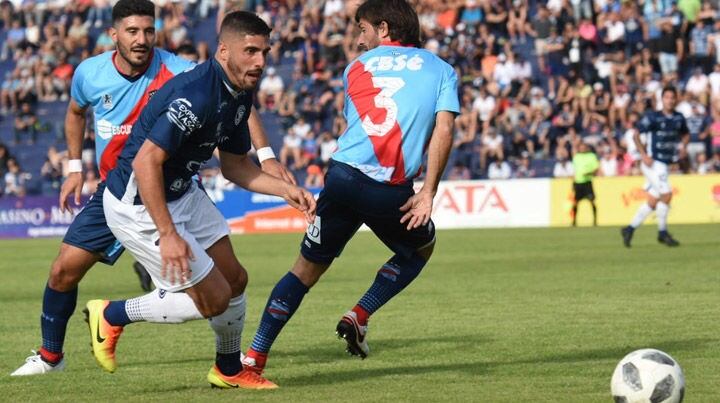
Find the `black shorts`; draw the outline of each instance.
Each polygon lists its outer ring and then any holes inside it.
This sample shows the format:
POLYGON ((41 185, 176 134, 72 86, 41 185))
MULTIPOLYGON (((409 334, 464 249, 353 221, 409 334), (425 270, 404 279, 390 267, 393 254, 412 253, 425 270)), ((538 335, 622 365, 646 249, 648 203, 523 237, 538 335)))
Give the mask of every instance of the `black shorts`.
POLYGON ((397 254, 408 257, 418 249, 434 241, 435 232, 432 220, 426 225, 410 230, 406 230, 406 224, 401 224, 400 219, 404 214, 398 209, 415 193, 411 183, 404 185, 390 185, 373 180, 358 170, 344 163, 331 160, 325 178, 325 188, 321 191, 317 204, 316 222, 309 225, 301 245, 301 254, 312 263, 329 264, 340 254, 347 243, 362 224, 366 224, 384 244, 397 254))
POLYGON ((584 183, 574 183, 573 188, 576 202, 585 199, 592 201, 595 199, 594 191, 593 189, 592 182, 588 182, 584 183))

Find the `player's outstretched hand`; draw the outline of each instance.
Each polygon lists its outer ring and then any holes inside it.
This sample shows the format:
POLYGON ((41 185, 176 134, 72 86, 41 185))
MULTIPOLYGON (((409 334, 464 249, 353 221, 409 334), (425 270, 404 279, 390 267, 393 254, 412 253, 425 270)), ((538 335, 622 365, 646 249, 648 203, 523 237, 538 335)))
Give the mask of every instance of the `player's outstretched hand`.
POLYGON ((313 194, 306 190, 292 185, 284 197, 289 205, 304 213, 305 218, 309 224, 314 222, 315 218, 316 204, 313 194))
POLYGON ((80 198, 83 185, 83 179, 82 172, 69 173, 67 178, 62 185, 59 200, 59 207, 61 212, 70 211, 70 206, 67 199, 70 195, 74 194, 74 202, 75 206, 80 206, 80 198))
POLYGON ((271 158, 262 162, 261 165, 262 171, 266 173, 282 180, 293 185, 297 185, 296 179, 292 173, 282 164, 278 160, 271 158))
POLYGON ((175 284, 176 280, 182 283, 187 282, 190 278, 190 271, 189 260, 195 260, 194 256, 190 247, 184 239, 177 233, 177 232, 173 232, 159 238, 159 246, 162 264, 161 269, 161 276, 169 280, 171 284, 175 284))
POLYGON ((403 224, 407 222, 407 231, 428 223, 431 217, 434 196, 431 192, 421 190, 421 191, 410 197, 404 205, 400 207, 400 211, 405 212, 405 213, 399 222, 403 224))

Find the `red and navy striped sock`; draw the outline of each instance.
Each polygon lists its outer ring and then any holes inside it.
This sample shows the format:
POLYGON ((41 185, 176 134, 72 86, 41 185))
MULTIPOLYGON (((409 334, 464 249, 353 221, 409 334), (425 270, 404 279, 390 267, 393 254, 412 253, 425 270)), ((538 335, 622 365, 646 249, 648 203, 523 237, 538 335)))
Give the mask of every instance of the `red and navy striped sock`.
POLYGON ((401 291, 417 277, 426 263, 425 259, 416 253, 414 253, 409 257, 404 257, 396 254, 386 263, 380 268, 372 285, 359 301, 357 305, 366 312, 354 310, 360 320, 360 314, 365 315, 365 324, 367 321, 367 317, 371 315, 401 291))
POLYGON ((288 272, 276 285, 272 291, 267 303, 261 319, 261 322, 252 342, 251 349, 259 353, 267 354, 279 333, 292 316, 299 306, 309 289, 293 274, 293 273, 288 272))

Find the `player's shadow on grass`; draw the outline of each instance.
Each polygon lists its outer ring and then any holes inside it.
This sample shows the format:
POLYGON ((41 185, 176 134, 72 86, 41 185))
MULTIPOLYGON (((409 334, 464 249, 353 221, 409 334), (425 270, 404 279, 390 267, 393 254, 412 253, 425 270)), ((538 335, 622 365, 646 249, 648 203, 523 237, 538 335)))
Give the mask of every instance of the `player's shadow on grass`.
POLYGON ((628 345, 617 347, 598 349, 592 349, 555 355, 504 362, 500 362, 496 364, 503 365, 545 363, 569 363, 608 359, 617 360, 629 353, 636 350, 644 348, 653 348, 668 352, 675 357, 680 352, 694 351, 702 349, 709 345, 717 345, 720 340, 708 338, 698 338, 694 339, 677 340, 642 343, 635 345, 628 345))
MULTIPOLYGON (((424 349, 434 345, 440 348, 446 348, 470 350, 478 349, 479 345, 491 343, 492 339, 473 334, 458 335, 418 338, 372 338, 368 340, 371 350, 380 351, 391 353, 398 350, 416 350, 418 346, 424 349)), ((308 348, 288 350, 276 350, 273 359, 292 358, 299 363, 318 363, 333 362, 340 358, 346 357, 344 351, 346 345, 344 341, 334 337, 331 342, 325 342, 308 348)))
MULTIPOLYGON (((504 361, 488 361, 442 362, 430 364, 406 365, 381 368, 360 368, 347 371, 332 371, 328 372, 316 371, 305 375, 293 377, 283 380, 283 385, 289 386, 335 384, 345 382, 353 382, 359 379, 378 378, 395 375, 414 375, 443 372, 460 372, 470 376, 486 375, 497 368, 506 366, 551 363, 570 363, 601 360, 610 360, 614 362, 629 352, 642 348, 654 348, 672 352, 675 357, 680 351, 694 351, 702 349, 707 345, 717 345, 718 339, 703 338, 672 341, 662 341, 629 346, 598 349, 592 349, 556 355, 535 357, 504 361)), ((476 343, 469 342, 476 348, 476 343)), ((458 345, 457 348, 467 348, 458 345)), ((465 340, 468 338, 460 336, 465 340)), ((336 354, 333 359, 337 359, 336 354)), ((401 344, 400 340, 396 341, 401 344)))

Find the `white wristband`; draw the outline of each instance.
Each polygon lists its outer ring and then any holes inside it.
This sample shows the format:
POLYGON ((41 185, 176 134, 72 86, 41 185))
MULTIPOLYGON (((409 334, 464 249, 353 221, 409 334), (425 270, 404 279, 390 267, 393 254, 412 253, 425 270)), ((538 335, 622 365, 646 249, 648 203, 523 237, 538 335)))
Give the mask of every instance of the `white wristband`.
POLYGON ((267 146, 269 147, 264 147, 257 150, 256 153, 260 163, 268 159, 272 159, 276 158, 276 157, 271 147, 267 146))
POLYGON ((68 161, 68 171, 69 173, 73 173, 82 172, 82 161, 79 159, 72 159, 68 161))

